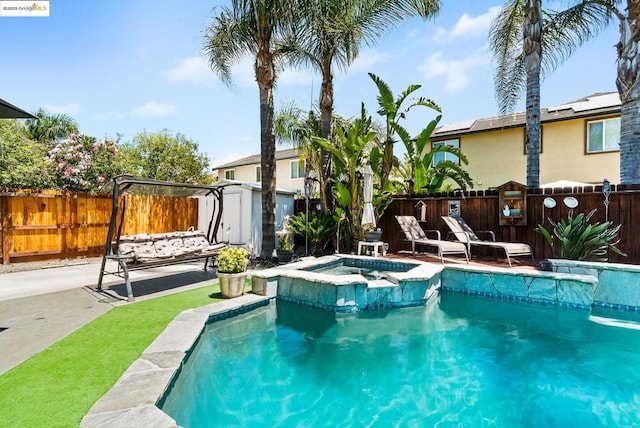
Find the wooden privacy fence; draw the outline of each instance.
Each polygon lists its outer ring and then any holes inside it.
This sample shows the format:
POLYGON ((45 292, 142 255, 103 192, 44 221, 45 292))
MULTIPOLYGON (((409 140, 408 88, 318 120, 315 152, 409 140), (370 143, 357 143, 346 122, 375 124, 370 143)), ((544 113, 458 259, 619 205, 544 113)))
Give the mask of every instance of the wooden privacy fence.
MULTIPOLYGON (((17 191, 0 193, 0 260, 5 264, 16 262, 42 260, 54 258, 72 258, 102 255, 111 214, 112 203, 110 194, 91 195, 82 193, 47 191, 17 191)), ((126 195, 126 205, 127 213, 122 229, 122 234, 155 233, 183 230, 198 224, 198 202, 197 198, 142 195, 126 195)))
MULTIPOLYGON (((497 240, 529 243, 534 251, 536 260, 552 257, 551 250, 541 234, 534 230, 538 224, 544 224, 548 231, 552 228, 547 218, 557 221, 568 217, 569 209, 563 202, 564 198, 571 196, 578 200, 578 206, 573 210, 574 216, 581 212, 587 213, 595 208, 597 212, 592 219, 601 223, 605 222, 605 198, 601 186, 587 187, 584 192, 575 192, 576 189, 545 189, 535 189, 527 194, 526 226, 500 226, 499 222, 500 210, 498 192, 494 190, 488 191, 457 192, 446 194, 396 197, 380 219, 379 224, 383 231, 383 240, 390 243, 390 251, 394 252, 398 250, 396 238, 401 231, 393 215, 413 215, 420 220, 421 212, 421 200, 426 206, 426 221, 421 224, 426 229, 438 229, 444 239, 449 231, 440 217, 448 214, 449 201, 459 201, 460 214, 474 230, 494 230, 497 240), (555 208, 549 209, 544 206, 543 202, 548 196, 556 201, 555 208)), ((640 264, 640 190, 613 190, 609 198, 609 218, 616 225, 621 224, 619 248, 629 256, 623 257, 611 252, 609 260, 613 262, 632 264, 640 264)))

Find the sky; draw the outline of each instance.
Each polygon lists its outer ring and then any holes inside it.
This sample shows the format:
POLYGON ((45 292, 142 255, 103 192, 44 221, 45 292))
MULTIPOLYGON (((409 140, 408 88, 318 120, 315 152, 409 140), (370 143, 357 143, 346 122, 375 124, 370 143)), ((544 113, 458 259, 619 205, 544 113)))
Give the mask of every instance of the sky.
MULTIPOLYGON (((121 141, 130 141, 137 133, 167 131, 181 134, 199 144, 199 150, 209 156, 212 167, 260 152, 259 98, 250 56, 233 68, 233 88, 225 85, 208 66, 201 52, 205 29, 222 6, 230 6, 230 1, 182 0, 178 2, 141 0, 115 1, 50 0, 49 17, 26 17, 0 16, 0 59, 0 98, 33 113, 41 107, 52 113, 66 113, 78 122, 81 132, 100 139, 121 137, 121 141)), ((392 29, 373 46, 363 46, 359 56, 348 70, 334 72, 335 113, 345 117, 357 116, 362 102, 372 116, 377 117, 376 86, 366 73, 372 72, 387 82, 396 96, 411 84, 423 85, 414 95, 433 99, 443 110, 442 124, 496 116, 499 111, 494 97, 492 57, 488 45, 488 31, 492 17, 503 3, 495 0, 444 0, 440 15, 430 20, 412 19, 392 29)), ((615 91, 615 44, 619 36, 615 21, 541 83, 541 107, 555 106, 599 92, 615 91)), ((317 102, 321 79, 310 70, 289 70, 279 73, 274 99, 275 109, 294 101, 299 107, 308 108, 317 102)), ((411 110, 406 126, 410 133, 417 134, 434 116, 429 109, 411 110)), ((522 101, 515 111, 525 110, 522 101)))

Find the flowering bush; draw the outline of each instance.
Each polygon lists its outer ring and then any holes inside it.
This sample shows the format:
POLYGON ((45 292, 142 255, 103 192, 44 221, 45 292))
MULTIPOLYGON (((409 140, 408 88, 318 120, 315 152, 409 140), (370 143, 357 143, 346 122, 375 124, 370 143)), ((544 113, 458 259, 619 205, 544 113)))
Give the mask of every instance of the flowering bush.
POLYGON ((97 191, 102 184, 110 178, 120 172, 117 163, 118 150, 115 142, 107 140, 99 141, 92 137, 85 136, 81 134, 72 134, 70 138, 57 144, 50 150, 46 159, 53 167, 55 175, 54 181, 59 188, 71 190, 90 191, 97 191))
POLYGON ((248 253, 246 249, 242 248, 227 248, 222 250, 221 250, 216 259, 215 263, 220 273, 240 273, 246 270, 248 259, 248 253))

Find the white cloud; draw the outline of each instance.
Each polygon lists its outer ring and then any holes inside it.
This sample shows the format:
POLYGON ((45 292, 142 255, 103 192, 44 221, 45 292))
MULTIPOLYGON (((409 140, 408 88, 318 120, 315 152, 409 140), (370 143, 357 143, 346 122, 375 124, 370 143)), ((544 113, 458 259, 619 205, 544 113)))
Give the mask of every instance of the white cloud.
POLYGON ((313 73, 307 70, 300 70, 287 68, 279 72, 277 78, 277 82, 278 86, 302 86, 311 84, 313 80, 313 73))
POLYGON ((148 119, 159 118, 165 117, 176 113, 177 109, 175 105, 167 104, 160 103, 156 101, 151 101, 141 106, 134 107, 132 111, 132 116, 135 117, 148 119))
POLYGON ((255 76, 254 63, 254 58, 248 55, 246 55, 241 61, 232 67, 232 75, 233 83, 240 87, 249 87, 253 88, 257 87, 255 76))
POLYGON ((490 55, 485 45, 485 47, 461 59, 448 59, 444 58, 442 52, 435 53, 426 58, 424 62, 419 66, 419 70, 423 72, 425 79, 442 78, 445 80, 444 87, 445 91, 451 93, 456 93, 465 89, 471 82, 471 73, 478 73, 478 70, 484 67, 490 63, 490 55))
POLYGON ((488 9, 488 11, 483 14, 473 17, 465 13, 458 20, 452 29, 450 30, 440 27, 436 28, 436 33, 434 37, 434 41, 445 42, 461 38, 467 38, 476 36, 482 34, 487 34, 492 21, 501 8, 497 6, 495 6, 488 9))
POLYGON ((123 120, 127 117, 126 116, 123 112, 115 111, 105 111, 107 112, 102 112, 94 116, 95 120, 102 121, 118 121, 123 120))
POLYGON ((349 67, 348 72, 350 73, 367 72, 372 71, 375 65, 387 62, 389 56, 384 52, 380 51, 376 49, 365 49, 360 52, 358 56, 355 60, 349 67))
POLYGON ((72 116, 79 112, 79 106, 74 103, 68 103, 64 105, 48 104, 44 104, 43 108, 50 113, 55 114, 66 114, 72 116))
POLYGON ((208 66, 203 58, 198 56, 194 56, 192 57, 184 58, 180 63, 165 72, 168 82, 181 82, 185 81, 195 84, 203 84, 206 86, 211 86, 216 82, 217 78, 215 74, 208 66))

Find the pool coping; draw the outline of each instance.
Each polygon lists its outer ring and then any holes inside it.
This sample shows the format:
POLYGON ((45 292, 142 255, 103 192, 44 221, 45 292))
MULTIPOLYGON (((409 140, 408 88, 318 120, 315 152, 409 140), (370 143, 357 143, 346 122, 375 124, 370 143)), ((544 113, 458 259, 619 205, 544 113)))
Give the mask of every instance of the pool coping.
POLYGON ((176 374, 181 368, 186 357, 193 348, 206 325, 210 319, 237 311, 249 310, 269 304, 273 297, 246 294, 236 298, 184 311, 174 318, 160 335, 149 345, 138 359, 132 363, 113 386, 91 408, 81 421, 80 427, 87 428, 125 427, 134 426, 171 428, 180 426, 156 405, 170 386, 176 374))

